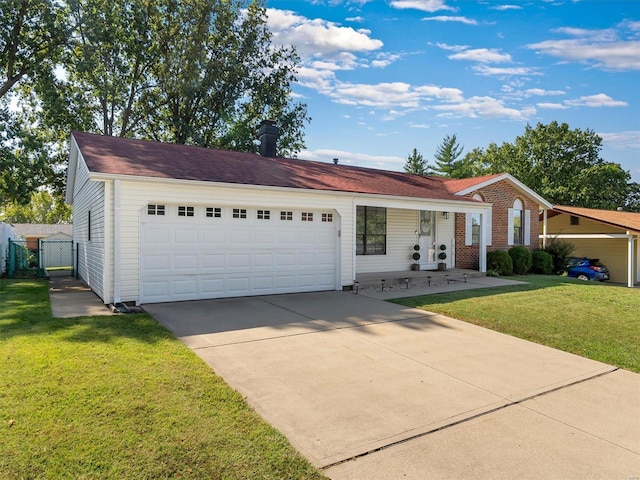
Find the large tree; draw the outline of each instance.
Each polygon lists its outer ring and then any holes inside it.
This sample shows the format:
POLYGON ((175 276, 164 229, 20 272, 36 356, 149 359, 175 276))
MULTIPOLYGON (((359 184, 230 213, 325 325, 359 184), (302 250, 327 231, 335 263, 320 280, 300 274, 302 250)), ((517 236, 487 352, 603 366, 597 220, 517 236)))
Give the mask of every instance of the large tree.
POLYGON ((0 205, 6 202, 28 203, 31 192, 41 185, 55 180, 56 176, 46 150, 42 148, 36 129, 42 128, 42 124, 31 126, 9 105, 17 100, 25 90, 38 83, 45 83, 54 76, 54 70, 67 44, 70 28, 65 3, 52 0, 0 0, 0 205))
POLYGON ((414 148, 412 152, 408 157, 405 163, 404 167, 404 171, 408 173, 420 175, 427 175, 428 171, 428 166, 426 161, 422 155, 414 148))
POLYGON ((459 159, 465 147, 458 145, 456 134, 450 135, 446 134, 441 144, 437 147, 435 155, 435 165, 432 169, 432 172, 436 175, 456 178, 460 177, 463 172, 461 171, 463 166, 459 159))
POLYGON ((627 198, 633 185, 630 181, 630 174, 622 169, 619 164, 607 162, 600 157, 602 139, 592 130, 571 129, 566 123, 559 124, 555 121, 547 125, 538 123, 536 127, 526 126, 524 134, 517 137, 514 143, 504 143, 500 146, 493 143, 485 150, 476 149, 464 158, 473 163, 475 169, 484 173, 510 173, 532 189, 554 204, 606 209, 614 209, 628 203, 627 198))
POLYGON ((42 72, 52 71, 62 52, 62 47, 66 44, 69 30, 64 3, 53 0, 0 0, 0 98, 4 97, 25 77, 35 78, 42 72))
POLYGON ((4 176, 0 183, 0 201, 28 201, 29 193, 42 185, 62 187, 69 132, 75 129, 97 133, 246 151, 257 151, 256 133, 260 122, 265 119, 275 120, 280 128, 279 155, 294 155, 304 147, 304 126, 309 120, 305 104, 294 101, 291 89, 299 60, 293 48, 274 46, 267 26, 265 0, 112 0, 71 0, 64 2, 37 0, 8 2, 1 0, 3 8, 0 17, 0 54, 6 80, 0 77, 1 85, 13 86, 19 109, 11 112, 0 104, 0 120, 5 128, 0 143, 0 167, 4 176), (41 42, 38 35, 55 37, 64 31, 64 41, 41 42), (28 33, 18 49, 14 32, 28 33), (30 79, 16 89, 16 83, 26 75, 30 79), (31 11, 40 5, 40 16, 31 11))

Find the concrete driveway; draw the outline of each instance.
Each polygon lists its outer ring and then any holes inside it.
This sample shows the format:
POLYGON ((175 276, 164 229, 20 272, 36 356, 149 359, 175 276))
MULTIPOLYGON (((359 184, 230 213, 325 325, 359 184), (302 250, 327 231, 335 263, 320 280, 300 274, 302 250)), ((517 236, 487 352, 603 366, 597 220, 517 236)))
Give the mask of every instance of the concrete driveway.
POLYGON ((441 316, 345 292, 316 293, 147 305, 145 309, 180 338, 246 399, 268 422, 284 433, 298 450, 333 479, 513 478, 618 478, 626 480, 640 478, 640 375, 441 316))

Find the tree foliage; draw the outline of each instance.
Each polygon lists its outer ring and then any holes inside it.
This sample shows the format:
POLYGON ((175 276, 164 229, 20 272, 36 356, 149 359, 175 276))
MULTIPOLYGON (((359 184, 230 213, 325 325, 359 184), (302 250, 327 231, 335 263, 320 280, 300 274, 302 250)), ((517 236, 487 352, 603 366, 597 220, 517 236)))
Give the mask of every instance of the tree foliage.
POLYGON ((408 157, 405 163, 404 167, 404 171, 411 174, 422 175, 427 175, 428 171, 428 166, 426 161, 422 155, 414 148, 412 152, 408 157))
POLYGON ((0 99, 6 95, 25 77, 35 78, 42 72, 52 71, 62 52, 62 48, 67 42, 69 26, 66 20, 65 8, 63 3, 49 0, 0 0, 0 99))
POLYGON ((70 0, 64 3, 53 0, 0 0, 2 7, 0 18, 0 52, 2 64, 0 87, 13 88, 22 77, 29 76, 30 81, 12 89, 20 111, 9 114, 5 100, 1 122, 5 132, 11 127, 18 136, 2 144, 0 201, 28 199, 28 194, 41 185, 62 185, 64 178, 62 166, 66 158, 69 132, 73 130, 253 152, 257 151, 256 135, 260 122, 265 119, 275 120, 280 128, 279 155, 294 155, 304 147, 304 126, 309 120, 305 104, 294 101, 291 90, 299 60, 293 47, 274 47, 266 22, 266 0, 260 0, 125 0, 70 0), (40 173, 35 165, 43 158, 49 159, 40 173))
POLYGON ((465 147, 459 145, 456 135, 445 135, 441 144, 437 147, 435 155, 435 166, 431 168, 434 175, 456 178, 463 178, 464 162, 459 159, 465 147))
POLYGON ((48 190, 41 190, 31 194, 30 201, 27 205, 22 205, 14 202, 6 205, 0 211, 0 221, 11 223, 43 223, 48 224, 71 223, 71 206, 65 203, 64 198, 57 195, 52 195, 48 190))
POLYGON ((628 203, 628 197, 633 184, 629 184, 630 174, 617 164, 603 160, 600 156, 603 140, 591 130, 570 129, 566 123, 560 124, 554 121, 547 125, 539 124, 534 128, 527 124, 524 134, 517 137, 514 143, 503 143, 500 147, 492 142, 485 150, 476 149, 468 153, 465 158, 475 172, 486 174, 507 172, 554 204, 604 209, 614 209, 628 203))

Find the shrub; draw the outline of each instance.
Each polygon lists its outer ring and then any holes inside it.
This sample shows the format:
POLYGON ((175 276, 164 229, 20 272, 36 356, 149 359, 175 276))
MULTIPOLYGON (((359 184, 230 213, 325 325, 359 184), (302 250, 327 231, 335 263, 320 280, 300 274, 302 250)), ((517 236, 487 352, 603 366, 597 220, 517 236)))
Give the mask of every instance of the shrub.
POLYGON ((526 247, 522 246, 515 246, 509 249, 508 253, 512 260, 513 266, 513 272, 518 275, 523 275, 527 273, 530 269, 532 265, 532 256, 530 251, 526 247))
POLYGON ((500 250, 495 250, 487 253, 487 270, 495 271, 502 276, 508 276, 513 274, 513 262, 510 256, 507 252, 500 250))
POLYGON ((532 252, 532 267, 531 269, 532 273, 550 275, 553 271, 553 257, 548 252, 541 250, 536 250, 532 252))
POLYGON ((553 262, 553 273, 559 274, 563 273, 568 259, 575 248, 574 244, 555 238, 551 238, 548 242, 544 250, 552 256, 553 262))

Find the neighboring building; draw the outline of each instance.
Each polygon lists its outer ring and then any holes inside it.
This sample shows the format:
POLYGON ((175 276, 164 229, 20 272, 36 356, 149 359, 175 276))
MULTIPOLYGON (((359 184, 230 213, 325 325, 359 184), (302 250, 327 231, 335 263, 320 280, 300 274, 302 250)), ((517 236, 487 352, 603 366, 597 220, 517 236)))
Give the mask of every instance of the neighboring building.
POLYGON ((18 223, 12 223, 13 226, 21 239, 26 240, 28 249, 33 250, 38 249, 38 240, 59 241, 71 241, 73 226, 70 224, 40 224, 18 223))
POLYGON ((260 130, 261 155, 102 136, 76 132, 71 137, 66 199, 74 208, 74 244, 78 246, 78 274, 107 303, 129 302, 146 303, 196 299, 342 289, 353 285, 357 274, 407 271, 411 267, 415 244, 420 245, 419 269, 436 270, 441 246, 445 245, 447 269, 464 264, 485 272, 487 241, 495 248, 514 235, 516 223, 520 229, 518 240, 530 244, 529 236, 537 235, 537 209, 552 207, 509 175, 488 177, 469 184, 442 178, 269 156, 275 154, 276 127, 264 123, 260 130), (503 213, 492 214, 492 189, 504 188, 515 199, 504 225, 491 225, 491 217, 502 221, 503 213), (472 253, 461 250, 468 236, 472 253), (487 195, 480 200, 472 197, 476 189, 487 195))
POLYGON ((565 240, 573 244, 575 248, 572 255, 576 257, 597 258, 609 268, 612 282, 623 283, 630 287, 637 283, 640 276, 640 213, 582 208, 566 206, 554 206, 553 210, 547 212, 547 227, 540 237, 542 240, 554 238, 565 240))
MULTIPOLYGON (((488 221, 489 225, 486 242, 487 250, 509 250, 512 246, 522 245, 530 249, 538 247, 539 225, 537 219, 540 211, 553 207, 547 201, 509 174, 505 173, 472 178, 446 180, 447 188, 458 195, 484 202, 490 203, 492 207, 488 221)), ((480 220, 477 214, 466 214, 458 213, 456 217, 456 264, 457 268, 479 269, 480 234, 480 220)))
POLYGON ((4 274, 7 270, 7 260, 9 244, 9 239, 14 241, 19 240, 19 236, 15 230, 12 226, 4 222, 0 222, 0 275, 4 274))

